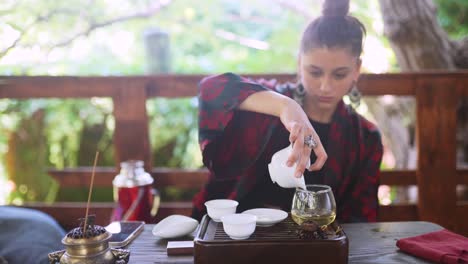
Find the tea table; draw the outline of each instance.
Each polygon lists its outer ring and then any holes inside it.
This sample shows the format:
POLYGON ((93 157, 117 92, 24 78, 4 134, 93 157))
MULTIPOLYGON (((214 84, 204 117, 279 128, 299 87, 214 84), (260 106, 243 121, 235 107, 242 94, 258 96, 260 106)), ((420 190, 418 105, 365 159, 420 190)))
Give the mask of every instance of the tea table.
MULTIPOLYGON (((349 239, 349 256, 348 263, 364 264, 395 263, 430 263, 423 260, 404 253, 397 248, 395 244, 398 239, 440 230, 443 228, 435 223, 417 221, 412 222, 389 222, 341 224, 349 239)), ((154 225, 147 224, 143 232, 127 247, 131 250, 130 264, 178 263, 185 264, 194 264, 194 256, 168 256, 166 250, 167 240, 157 238, 152 235, 151 231, 154 225)), ((187 237, 173 240, 188 240, 193 239, 193 237, 187 237)))

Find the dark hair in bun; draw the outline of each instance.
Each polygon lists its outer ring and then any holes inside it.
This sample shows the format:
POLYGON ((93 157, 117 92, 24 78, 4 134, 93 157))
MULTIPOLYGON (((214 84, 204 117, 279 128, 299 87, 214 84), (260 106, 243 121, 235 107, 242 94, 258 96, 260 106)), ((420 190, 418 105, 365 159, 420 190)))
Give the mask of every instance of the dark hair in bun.
POLYGON ((322 16, 340 17, 344 17, 348 15, 349 9, 349 0, 325 0, 322 9, 322 16))
POLYGON ((322 47, 333 48, 349 48, 352 54, 359 57, 362 52, 363 38, 366 33, 366 30, 363 24, 355 17, 348 15, 349 9, 349 0, 325 0, 322 9, 322 16, 315 19, 307 26, 302 36, 300 50, 303 54, 314 48, 322 47))

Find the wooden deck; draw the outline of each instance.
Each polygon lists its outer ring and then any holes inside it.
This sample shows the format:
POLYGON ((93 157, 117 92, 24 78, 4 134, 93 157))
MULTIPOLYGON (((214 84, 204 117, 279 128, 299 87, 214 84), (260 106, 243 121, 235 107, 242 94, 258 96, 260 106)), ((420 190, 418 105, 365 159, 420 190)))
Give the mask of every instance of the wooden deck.
MULTIPOLYGON (((433 222, 455 231, 468 235, 468 202, 456 202, 455 187, 459 184, 468 185, 468 170, 456 170, 456 109, 459 98, 468 95, 468 72, 447 72, 385 74, 362 74, 358 85, 365 96, 395 95, 400 96, 411 96, 416 98, 418 170, 400 171, 383 171, 381 185, 418 185, 418 205, 399 205, 381 206, 379 214, 380 221, 401 221, 420 220, 433 222)), ((129 159, 139 159, 145 161, 146 170, 151 171, 157 188, 168 186, 176 186, 183 189, 200 188, 207 180, 207 170, 191 170, 152 168, 149 143, 148 120, 145 104, 147 99, 157 97, 175 98, 196 96, 198 82, 205 76, 199 75, 156 75, 152 76, 111 77, 74 77, 70 76, 54 77, 45 76, 29 77, 20 77, 0 76, 0 98, 30 99, 35 98, 78 98, 107 97, 113 99, 115 122, 114 144, 116 156, 116 164, 129 159)), ((27 207, 37 208, 50 214, 65 226, 83 212, 84 203, 57 202, 50 205, 39 203, 26 204, 27 207)), ((91 168, 81 167, 49 172, 62 186, 77 187, 89 182, 86 177, 90 178, 91 168)), ((191 210, 190 201, 167 203, 163 201, 156 220, 175 213, 189 214, 191 210)), ((111 186, 111 181, 117 172, 117 168, 98 168, 95 186, 111 186)), ((108 220, 113 207, 113 203, 93 203, 93 211, 102 222, 108 220)), ((281 81, 293 80, 295 75, 283 74, 249 75, 254 78, 275 78, 281 81)))

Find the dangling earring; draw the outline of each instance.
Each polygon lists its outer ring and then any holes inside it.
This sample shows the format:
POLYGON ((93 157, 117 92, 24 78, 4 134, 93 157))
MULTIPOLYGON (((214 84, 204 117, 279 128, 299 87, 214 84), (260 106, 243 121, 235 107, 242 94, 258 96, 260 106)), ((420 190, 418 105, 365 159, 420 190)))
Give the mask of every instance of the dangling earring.
POLYGON ((293 98, 299 105, 303 106, 303 102, 305 97, 306 91, 305 93, 305 89, 302 84, 303 83, 298 83, 296 87, 293 91, 293 98))
POLYGON ((348 96, 350 100, 354 107, 355 108, 359 107, 361 99, 361 93, 358 89, 357 86, 356 81, 353 81, 352 87, 351 88, 349 92, 348 91, 348 96))

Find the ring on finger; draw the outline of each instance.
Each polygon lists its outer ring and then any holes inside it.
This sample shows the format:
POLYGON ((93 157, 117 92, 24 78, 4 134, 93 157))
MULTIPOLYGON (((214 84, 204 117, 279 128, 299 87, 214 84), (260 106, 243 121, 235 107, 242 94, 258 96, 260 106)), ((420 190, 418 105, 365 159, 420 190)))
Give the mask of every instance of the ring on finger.
POLYGON ((312 135, 307 135, 306 137, 305 135, 304 141, 304 145, 305 145, 310 148, 312 149, 316 148, 318 144, 317 142, 312 135))

